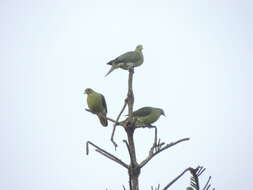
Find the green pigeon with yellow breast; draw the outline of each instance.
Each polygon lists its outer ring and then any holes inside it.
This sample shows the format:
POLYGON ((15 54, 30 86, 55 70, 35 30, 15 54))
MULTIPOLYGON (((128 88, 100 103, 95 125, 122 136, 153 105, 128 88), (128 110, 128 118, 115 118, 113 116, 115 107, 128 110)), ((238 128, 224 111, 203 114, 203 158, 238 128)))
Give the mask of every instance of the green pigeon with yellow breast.
POLYGON ((133 112, 133 115, 136 120, 136 125, 142 125, 140 126, 146 125, 150 125, 155 122, 159 119, 161 115, 163 115, 165 116, 164 110, 160 108, 150 107, 143 107, 133 112))
POLYGON ((108 124, 108 122, 106 118, 107 112, 107 107, 105 99, 103 95, 97 92, 96 92, 90 88, 86 88, 84 93, 87 94, 87 103, 90 110, 97 115, 99 119, 102 126, 106 127, 108 124))
POLYGON ((131 69, 129 68, 137 67, 143 64, 144 60, 144 57, 142 52, 143 48, 143 46, 142 45, 138 45, 135 49, 134 51, 130 51, 123 54, 112 60, 107 63, 109 65, 111 65, 111 67, 107 74, 105 76, 109 75, 113 70, 120 68, 126 70, 131 69))

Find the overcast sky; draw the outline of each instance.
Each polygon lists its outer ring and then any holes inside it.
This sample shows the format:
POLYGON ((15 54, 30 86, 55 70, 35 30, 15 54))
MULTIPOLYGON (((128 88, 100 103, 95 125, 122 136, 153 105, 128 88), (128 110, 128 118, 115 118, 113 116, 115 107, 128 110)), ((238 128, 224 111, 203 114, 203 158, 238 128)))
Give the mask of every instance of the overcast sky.
MULTIPOLYGON (((123 129, 118 128, 116 132, 116 140, 119 145, 116 153, 110 139, 112 124, 107 128, 102 128, 95 116, 85 111, 86 99, 83 93, 84 89, 90 87, 106 96, 109 117, 115 118, 123 105, 127 89, 127 71, 117 70, 104 78, 109 68, 106 62, 127 51, 133 50, 138 44, 143 44, 144 64, 135 70, 134 78, 135 110, 145 105, 163 108, 168 117, 162 117, 156 122, 159 137, 165 142, 171 142, 186 137, 191 137, 190 141, 182 143, 160 154, 145 166, 140 177, 140 188, 147 190, 152 185, 160 184, 164 186, 187 167, 201 165, 208 169, 201 179, 202 185, 211 174, 212 183, 216 189, 248 189, 252 186, 253 134, 253 99, 252 83, 253 79, 253 25, 252 0, 173 0, 167 1, 135 0, 122 1, 74 0, 41 1, 35 0, 0 0, 0 7, 0 130, 0 189, 9 190, 63 190, 104 189, 117 190, 128 185, 128 177, 125 169, 92 150, 89 156, 85 156, 85 141, 90 140, 128 162, 127 150, 121 140, 126 139, 123 129)), ((140 163, 147 155, 153 138, 153 131, 148 129, 138 129, 135 135, 137 156, 140 163)), ((189 184, 189 174, 171 187, 171 190, 184 190, 189 184)))

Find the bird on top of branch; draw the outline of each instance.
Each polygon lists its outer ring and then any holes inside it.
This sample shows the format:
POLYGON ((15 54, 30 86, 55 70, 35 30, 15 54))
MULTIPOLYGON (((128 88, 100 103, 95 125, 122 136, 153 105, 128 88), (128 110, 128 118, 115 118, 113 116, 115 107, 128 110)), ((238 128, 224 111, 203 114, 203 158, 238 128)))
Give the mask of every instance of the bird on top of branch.
POLYGON ((155 122, 159 119, 161 115, 163 115, 165 116, 163 109, 151 107, 143 107, 133 112, 134 119, 135 117, 136 119, 136 125, 141 125, 141 126, 145 125, 149 125, 155 122))
POLYGON ((84 94, 87 94, 87 103, 89 108, 93 113, 97 115, 99 119, 101 124, 105 127, 108 125, 108 122, 106 118, 107 111, 107 107, 105 99, 103 95, 97 92, 96 92, 90 88, 86 88, 84 94))
POLYGON ((109 65, 111 65, 111 67, 107 74, 105 76, 109 75, 112 71, 119 68, 127 70, 130 68, 137 67, 143 64, 144 60, 143 53, 142 54, 143 47, 142 45, 138 45, 134 51, 131 51, 127 52, 112 60, 107 63, 109 65))

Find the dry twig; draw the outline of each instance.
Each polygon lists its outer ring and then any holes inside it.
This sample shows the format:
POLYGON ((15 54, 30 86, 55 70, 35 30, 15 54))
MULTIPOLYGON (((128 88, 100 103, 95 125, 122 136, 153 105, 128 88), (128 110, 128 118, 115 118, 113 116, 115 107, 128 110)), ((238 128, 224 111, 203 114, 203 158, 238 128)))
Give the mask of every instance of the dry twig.
MULTIPOLYGON (((188 171, 192 174, 191 181, 191 187, 192 187, 197 190, 200 190, 199 177, 205 170, 205 168, 201 166, 199 166, 194 169, 195 168, 190 167, 186 169, 174 179, 167 185, 162 189, 165 190, 166 190, 180 178, 188 171)), ((206 184, 203 189, 204 190, 208 190, 211 186, 211 184, 209 184, 211 177, 212 176, 210 176, 206 184)), ((211 189, 214 190, 215 190, 215 188, 211 189)))
POLYGON ((167 185, 165 186, 163 190, 166 190, 173 184, 181 177, 188 171, 192 170, 194 168, 190 168, 190 167, 186 169, 179 175, 174 179, 167 185))
POLYGON ((113 144, 115 148, 116 151, 117 145, 117 144, 114 140, 114 136, 116 128, 116 126, 120 124, 119 122, 118 122, 122 114, 125 109, 127 104, 127 101, 128 97, 127 99, 126 97, 125 102, 117 118, 115 122, 114 121, 113 129, 111 137, 111 141, 113 144))
MULTIPOLYGON (((168 144, 164 147, 162 149, 162 145, 164 144, 163 142, 161 146, 161 144, 156 145, 158 146, 158 150, 157 148, 156 152, 154 152, 150 151, 148 157, 140 163, 139 167, 140 165, 140 169, 141 168, 147 164, 152 158, 161 152, 181 142, 190 140, 190 138, 183 138, 185 139, 181 139, 175 142, 173 142, 169 144, 168 144)), ((160 141, 159 142, 160 144, 160 141)))
POLYGON ((89 144, 96 148, 96 151, 103 155, 104 156, 116 162, 127 169, 128 169, 128 165, 121 160, 115 156, 113 155, 101 148, 89 141, 87 141, 86 144, 86 153, 88 156, 89 152, 89 144))

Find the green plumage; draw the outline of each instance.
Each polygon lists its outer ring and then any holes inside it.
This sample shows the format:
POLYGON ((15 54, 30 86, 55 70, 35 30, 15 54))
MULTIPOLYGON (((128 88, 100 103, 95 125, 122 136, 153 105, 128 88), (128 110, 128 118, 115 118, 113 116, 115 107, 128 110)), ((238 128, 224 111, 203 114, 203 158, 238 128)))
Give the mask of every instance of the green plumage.
POLYGON ((108 124, 106 117, 107 111, 107 107, 105 99, 103 95, 99 93, 98 93, 93 90, 89 88, 87 88, 86 90, 85 88, 85 92, 88 96, 87 97, 87 102, 89 109, 97 115, 100 121, 103 126, 107 126, 108 124))
POLYGON ((136 51, 131 51, 123 54, 115 59, 107 63, 109 65, 111 65, 111 67, 106 76, 108 75, 114 70, 119 68, 127 70, 132 67, 137 67, 144 63, 144 58, 142 53, 142 49, 143 49, 142 45, 138 45, 135 50, 136 51))
POLYGON ((159 108, 149 107, 143 107, 133 112, 133 115, 136 119, 136 124, 139 125, 149 125, 157 121, 161 115, 165 115, 165 114, 163 110, 159 108))

